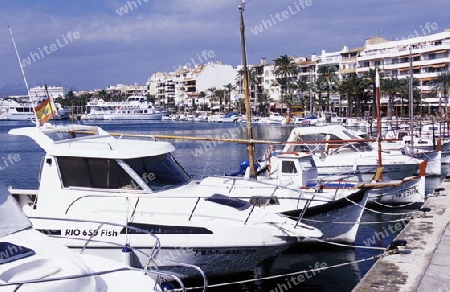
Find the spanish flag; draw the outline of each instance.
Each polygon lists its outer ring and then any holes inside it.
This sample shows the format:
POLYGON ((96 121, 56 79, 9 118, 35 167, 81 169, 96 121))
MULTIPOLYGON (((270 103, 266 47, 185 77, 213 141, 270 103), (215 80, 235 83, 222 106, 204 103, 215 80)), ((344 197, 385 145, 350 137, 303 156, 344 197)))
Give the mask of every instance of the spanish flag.
POLYGON ((52 99, 49 97, 37 106, 36 105, 35 110, 36 116, 40 123, 43 124, 49 120, 57 114, 56 108, 54 104, 52 99))

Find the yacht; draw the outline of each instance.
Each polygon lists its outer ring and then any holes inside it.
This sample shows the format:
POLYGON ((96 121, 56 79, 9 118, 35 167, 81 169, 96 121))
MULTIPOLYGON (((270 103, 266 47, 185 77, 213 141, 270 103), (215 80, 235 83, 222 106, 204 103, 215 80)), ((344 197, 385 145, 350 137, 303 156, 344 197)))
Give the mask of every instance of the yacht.
MULTIPOLYGON (((4 99, 0 101, 0 119, 8 120, 13 121, 35 121, 35 116, 34 110, 33 108, 37 105, 30 102, 18 102, 12 99, 4 99)), ((52 119, 68 119, 69 116, 67 111, 63 109, 60 103, 54 103, 55 107, 56 105, 57 115, 52 119)))
POLYGON ((101 99, 95 99, 87 103, 87 113, 83 117, 84 119, 93 120, 162 120, 163 115, 168 114, 161 109, 155 108, 151 102, 144 96, 132 95, 127 98, 126 101, 118 102, 106 102, 101 99))
MULTIPOLYGON (((62 126, 56 127, 45 123, 43 127, 13 128, 9 133, 13 135, 23 135, 32 138, 46 153, 43 159, 38 190, 10 189, 11 193, 16 196, 25 213, 32 218, 33 224, 40 230, 49 230, 59 235, 62 243, 73 249, 78 249, 118 261, 121 256, 121 248, 113 249, 95 240, 106 239, 120 247, 128 243, 139 248, 139 252, 133 252, 131 259, 133 267, 147 267, 157 241, 131 229, 136 228, 147 231, 158 236, 161 246, 158 258, 170 260, 162 263, 162 267, 173 267, 173 262, 183 262, 200 267, 207 275, 212 275, 251 271, 264 260, 274 257, 295 243, 311 238, 320 238, 324 234, 318 229, 263 208, 256 208, 247 201, 230 197, 216 186, 203 186, 191 178, 170 153, 176 149, 168 142, 121 137, 116 138, 99 127, 82 125, 62 126), (55 222, 41 217, 53 218, 88 219, 95 222, 113 222, 127 227, 106 227, 102 224, 87 222, 55 222), (79 239, 91 239, 87 245, 79 239)), ((198 277, 198 271, 181 269, 177 272, 182 277, 198 277)))

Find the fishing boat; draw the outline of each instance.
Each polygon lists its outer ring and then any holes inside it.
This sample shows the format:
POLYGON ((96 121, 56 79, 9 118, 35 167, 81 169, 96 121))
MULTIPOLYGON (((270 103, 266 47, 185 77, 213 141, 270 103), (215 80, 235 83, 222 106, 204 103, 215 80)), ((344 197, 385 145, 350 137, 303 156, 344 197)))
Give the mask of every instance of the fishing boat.
POLYGON ((93 120, 161 120, 163 116, 166 112, 156 109, 150 101, 144 96, 131 95, 125 101, 119 102, 107 102, 100 99, 95 99, 87 103, 87 113, 83 117, 84 119, 93 120))
MULTIPOLYGON (((121 256, 120 248, 113 249, 93 240, 87 245, 78 239, 89 239, 106 238, 120 246, 128 243, 139 248, 140 252, 133 253, 133 266, 145 267, 155 245, 155 240, 123 227, 105 227, 97 223, 59 223, 34 217, 85 219, 96 222, 105 221, 143 229, 158 235, 162 244, 159 257, 198 266, 208 275, 232 273, 253 270, 256 265, 269 258, 274 257, 294 243, 310 238, 321 238, 322 232, 315 228, 261 208, 256 208, 244 200, 230 197, 215 186, 203 186, 191 178, 170 153, 176 149, 168 142, 121 137, 116 138, 99 127, 78 125, 68 126, 53 126, 46 124, 42 127, 29 127, 13 129, 8 133, 15 135, 22 135, 32 138, 46 153, 42 163, 39 190, 10 189, 38 230, 53 230, 61 236, 61 242, 73 249, 84 249, 88 252, 118 261, 121 256)), ((180 276, 199 276, 197 271, 181 269, 180 276)), ((163 267, 168 266, 177 269, 164 262, 163 267)))
MULTIPOLYGON (((297 127, 292 130, 283 149, 278 152, 301 152, 312 153, 318 169, 318 175, 328 179, 333 175, 337 174, 339 176, 343 173, 359 172, 362 181, 371 181, 377 170, 379 157, 378 147, 377 144, 373 144, 376 139, 364 139, 357 133, 341 125, 328 125, 326 126, 302 127, 297 127)), ((405 155, 399 151, 385 151, 382 144, 382 152, 381 163, 384 169, 383 174, 384 179, 391 180, 400 180, 408 176, 412 176, 418 174, 419 170, 419 163, 424 160, 405 155)))
MULTIPOLYGON (((151 276, 158 276, 157 271, 146 271, 133 268, 121 263, 94 256, 74 253, 54 239, 34 229, 30 221, 22 211, 17 202, 9 193, 4 185, 0 183, 0 291, 73 291, 79 292, 102 291, 142 291, 151 288, 155 291, 163 291, 162 287, 151 276)), ((171 275, 167 273, 159 273, 165 276, 168 280, 171 275)))

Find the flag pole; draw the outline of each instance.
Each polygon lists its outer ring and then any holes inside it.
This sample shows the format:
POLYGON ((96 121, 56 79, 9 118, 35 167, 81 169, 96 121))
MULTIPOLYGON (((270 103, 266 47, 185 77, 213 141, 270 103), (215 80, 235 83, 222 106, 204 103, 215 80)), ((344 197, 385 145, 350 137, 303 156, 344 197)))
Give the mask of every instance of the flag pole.
POLYGON ((18 61, 21 71, 27 91, 27 94, 31 102, 33 111, 36 118, 36 127, 39 127, 39 124, 38 119, 36 114, 35 105, 33 99, 32 99, 30 94, 29 87, 25 74, 23 67, 17 48, 13 35, 12 30, 10 26, 8 26, 8 27, 11 37, 15 50, 15 51, 18 61))

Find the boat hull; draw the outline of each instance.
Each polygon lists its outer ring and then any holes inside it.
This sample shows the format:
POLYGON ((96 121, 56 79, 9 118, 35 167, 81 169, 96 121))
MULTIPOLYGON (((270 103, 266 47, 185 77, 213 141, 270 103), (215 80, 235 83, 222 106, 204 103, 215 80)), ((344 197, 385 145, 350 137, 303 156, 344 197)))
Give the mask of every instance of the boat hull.
MULTIPOLYGON (((328 203, 309 207, 304 214, 301 221, 322 231, 323 235, 320 241, 328 241, 344 243, 354 243, 359 226, 360 220, 369 197, 369 192, 365 189, 356 190, 356 188, 354 193, 346 197, 329 202, 328 203)), ((283 214, 293 217, 299 217, 301 210, 285 212, 283 214)), ((306 240, 303 242, 317 242, 317 240, 312 239, 310 240, 306 240)))
MULTIPOLYGON (((53 218, 36 218, 30 217, 31 221, 37 230, 56 237, 59 242, 73 250, 109 259, 115 261, 130 262, 131 266, 138 268, 143 268, 167 270, 181 278, 201 277, 199 270, 191 266, 199 267, 207 276, 253 271, 256 266, 269 259, 278 255, 291 246, 294 240, 275 237, 261 244, 258 240, 261 234, 252 234, 256 239, 252 242, 244 238, 245 229, 231 226, 218 231, 210 229, 192 227, 187 231, 187 227, 162 225, 151 228, 157 233, 152 235, 132 229, 128 229, 121 226, 95 222, 74 222, 63 220, 59 222, 53 218), (124 246, 130 246, 131 252, 124 252, 124 246), (156 237, 162 245, 157 249, 158 243, 156 237), (181 263, 185 263, 190 267, 186 267, 181 263), (233 229, 235 234, 230 236, 233 229)), ((259 232, 268 231, 263 225, 259 232)), ((256 233, 259 229, 253 229, 256 233)))
POLYGON ((162 114, 104 114, 102 118, 105 120, 162 120, 162 114))
MULTIPOLYGON (((353 165, 332 165, 320 164, 316 162, 318 174, 319 177, 329 180, 335 178, 339 178, 347 176, 350 174, 350 180, 353 175, 355 177, 355 181, 371 181, 376 173, 377 169, 376 164, 365 165, 361 164, 353 165)), ((417 174, 419 167, 418 163, 413 163, 409 164, 393 164, 383 165, 383 178, 387 180, 401 180, 408 176, 417 174)), ((341 160, 345 162, 345 159, 341 160)))

